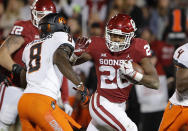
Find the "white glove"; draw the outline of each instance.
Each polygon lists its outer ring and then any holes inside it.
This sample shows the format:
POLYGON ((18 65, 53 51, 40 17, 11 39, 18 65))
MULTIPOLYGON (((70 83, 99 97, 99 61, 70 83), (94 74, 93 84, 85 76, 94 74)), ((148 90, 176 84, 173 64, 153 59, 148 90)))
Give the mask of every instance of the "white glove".
POLYGON ((70 117, 73 111, 73 108, 67 103, 64 104, 65 113, 67 113, 70 117))
POLYGON ((133 68, 132 63, 131 61, 126 61, 128 62, 123 62, 120 66, 120 72, 124 75, 128 76, 132 78, 134 76, 135 72, 133 68))
POLYGON ((120 77, 124 79, 125 79, 125 76, 128 76, 132 78, 138 82, 142 80, 143 76, 144 75, 138 72, 133 69, 132 62, 130 61, 126 61, 128 62, 123 62, 120 66, 120 77))

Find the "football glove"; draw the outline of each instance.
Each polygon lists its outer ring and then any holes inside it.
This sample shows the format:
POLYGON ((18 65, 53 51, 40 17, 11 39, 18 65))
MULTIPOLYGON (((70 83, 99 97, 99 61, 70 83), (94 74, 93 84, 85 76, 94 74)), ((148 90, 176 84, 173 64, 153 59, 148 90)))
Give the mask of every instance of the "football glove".
POLYGON ((123 62, 120 66, 120 70, 119 68, 120 72, 120 77, 124 79, 126 79, 126 75, 127 76, 137 81, 138 82, 140 82, 142 80, 143 76, 144 75, 138 72, 133 69, 132 63, 130 60, 126 62, 123 62))
POLYGON ((86 37, 81 37, 76 40, 75 48, 74 52, 70 58, 70 61, 74 63, 75 63, 78 58, 79 57, 84 53, 91 42, 91 39, 90 39, 86 37))
POLYGON ((67 113, 70 117, 73 111, 73 108, 69 105, 71 104, 65 103, 64 105, 65 113, 67 113))
POLYGON ((22 85, 21 86, 22 82, 21 78, 22 76, 20 75, 24 75, 22 74, 24 70, 24 74, 25 73, 25 71, 23 67, 21 65, 17 64, 13 64, 11 74, 11 81, 17 85, 17 86, 21 87, 22 85))
POLYGON ((72 88, 80 92, 81 98, 82 105, 83 104, 85 105, 89 103, 90 98, 89 94, 89 90, 84 86, 82 82, 76 87, 74 87, 72 88))

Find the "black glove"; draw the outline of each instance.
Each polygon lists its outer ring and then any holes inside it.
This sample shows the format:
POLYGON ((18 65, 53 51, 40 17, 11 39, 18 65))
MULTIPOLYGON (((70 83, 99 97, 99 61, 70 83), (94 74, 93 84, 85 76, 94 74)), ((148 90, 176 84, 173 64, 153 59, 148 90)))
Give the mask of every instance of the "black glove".
POLYGON ((11 85, 11 81, 9 81, 8 77, 3 74, 0 73, 0 87, 4 85, 7 86, 11 85))
POLYGON ((90 98, 89 94, 89 90, 86 88, 83 89, 85 90, 80 92, 81 94, 81 98, 82 104, 86 105, 87 104, 89 103, 90 98))
POLYGON ((11 79, 13 83, 20 87, 21 87, 21 76, 20 76, 23 69, 24 71, 24 69, 21 65, 17 64, 13 64, 11 74, 11 79))
POLYGON ((81 82, 77 87, 73 87, 73 89, 77 90, 77 92, 78 90, 81 96, 81 100, 82 104, 86 105, 87 104, 89 103, 90 98, 89 94, 89 90, 85 87, 83 83, 81 82))

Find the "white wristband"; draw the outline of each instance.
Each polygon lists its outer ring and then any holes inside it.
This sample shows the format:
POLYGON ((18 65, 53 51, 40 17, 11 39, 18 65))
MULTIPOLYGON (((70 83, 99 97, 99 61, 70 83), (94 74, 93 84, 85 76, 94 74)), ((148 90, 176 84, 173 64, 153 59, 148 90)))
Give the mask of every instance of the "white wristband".
POLYGON ((143 74, 139 73, 140 72, 135 71, 135 73, 133 77, 133 79, 137 81, 138 82, 140 82, 142 79, 143 78, 143 74))

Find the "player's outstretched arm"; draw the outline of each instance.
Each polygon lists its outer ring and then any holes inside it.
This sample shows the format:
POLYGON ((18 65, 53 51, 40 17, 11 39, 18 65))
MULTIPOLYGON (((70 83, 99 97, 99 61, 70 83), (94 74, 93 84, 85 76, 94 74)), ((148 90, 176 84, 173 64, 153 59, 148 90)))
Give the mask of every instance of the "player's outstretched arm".
POLYGON ((12 71, 12 67, 14 63, 15 65, 15 63, 11 57, 12 54, 16 51, 23 45, 24 41, 23 37, 22 36, 10 35, 9 35, 6 40, 5 40, 0 48, 0 65, 10 71, 12 71))
POLYGON ((64 76, 70 80, 76 85, 78 85, 82 82, 81 81, 79 77, 73 70, 71 65, 69 61, 69 58, 72 52, 71 53, 71 48, 69 46, 65 45, 61 45, 55 52, 53 58, 54 65, 55 63, 59 69, 64 76))
POLYGON ((150 58, 143 58, 140 62, 141 65, 144 70, 144 74, 142 80, 139 82, 149 88, 156 89, 158 89, 160 84, 159 85, 159 80, 157 72, 155 68, 152 63, 151 64, 150 58))
POLYGON ((188 68, 185 68, 177 67, 176 76, 176 89, 179 90, 177 91, 181 93, 185 91, 188 91, 188 68))
POLYGON ((76 85, 75 89, 79 91, 82 97, 82 101, 84 105, 85 104, 90 100, 87 99, 89 99, 88 95, 89 95, 88 91, 81 81, 79 77, 73 70, 70 62, 69 61, 69 56, 70 56, 72 52, 71 53, 71 48, 69 46, 65 45, 62 45, 55 51, 53 59, 54 64, 56 64, 59 69, 64 76, 70 80, 76 85))

